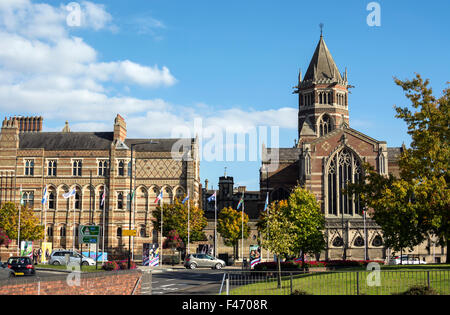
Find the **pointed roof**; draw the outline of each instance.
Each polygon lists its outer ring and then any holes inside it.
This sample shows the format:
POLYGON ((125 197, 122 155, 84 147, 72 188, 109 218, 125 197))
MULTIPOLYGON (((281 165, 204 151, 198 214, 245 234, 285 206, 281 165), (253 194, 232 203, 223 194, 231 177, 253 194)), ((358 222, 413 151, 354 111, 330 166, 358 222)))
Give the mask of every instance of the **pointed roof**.
POLYGON ((322 34, 310 63, 307 71, 303 80, 306 81, 316 81, 325 80, 342 81, 342 78, 338 69, 330 53, 324 40, 322 34))

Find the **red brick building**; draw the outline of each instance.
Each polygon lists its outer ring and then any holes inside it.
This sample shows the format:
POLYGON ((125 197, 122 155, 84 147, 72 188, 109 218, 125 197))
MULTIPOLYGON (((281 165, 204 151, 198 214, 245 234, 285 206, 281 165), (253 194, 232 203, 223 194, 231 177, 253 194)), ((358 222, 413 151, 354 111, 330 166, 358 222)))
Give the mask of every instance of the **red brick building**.
MULTIPOLYGON (((380 174, 398 174, 398 158, 402 148, 389 148, 386 141, 377 140, 352 128, 349 123, 349 86, 347 70, 341 73, 335 63, 322 35, 304 77, 300 71, 297 85, 294 91, 298 96, 298 144, 292 148, 263 148, 263 160, 260 172, 260 186, 261 196, 265 198, 267 191, 270 196, 270 201, 285 199, 296 184, 301 184, 314 193, 319 201, 326 219, 326 230, 327 248, 319 259, 340 259, 344 257, 348 259, 384 259, 388 251, 383 245, 383 238, 380 228, 371 219, 363 220, 363 210, 357 196, 348 196, 341 193, 341 189, 349 182, 355 182, 361 179, 363 175, 362 163, 366 162, 373 166, 380 174)), ((431 239, 428 245, 418 248, 416 254, 426 256, 431 254, 431 239)), ((444 254, 443 250, 439 249, 438 254, 444 254)))

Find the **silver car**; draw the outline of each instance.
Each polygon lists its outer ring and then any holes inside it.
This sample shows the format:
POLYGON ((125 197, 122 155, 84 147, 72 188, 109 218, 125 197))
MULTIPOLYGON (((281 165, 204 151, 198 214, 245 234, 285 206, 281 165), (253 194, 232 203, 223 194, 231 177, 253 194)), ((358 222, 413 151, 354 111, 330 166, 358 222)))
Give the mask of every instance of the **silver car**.
POLYGON ((225 262, 222 260, 213 257, 206 254, 190 254, 185 260, 184 264, 185 268, 194 269, 198 267, 204 267, 216 269, 220 269, 224 267, 225 267, 225 262))
POLYGON ((13 278, 15 277, 15 273, 12 269, 8 268, 7 262, 3 263, 0 262, 0 280, 3 280, 13 278))
POLYGON ((81 265, 84 266, 95 266, 96 263, 94 259, 85 256, 81 254, 76 251, 68 250, 53 250, 50 256, 49 263, 49 264, 56 265, 77 264, 79 265, 81 259, 81 265))

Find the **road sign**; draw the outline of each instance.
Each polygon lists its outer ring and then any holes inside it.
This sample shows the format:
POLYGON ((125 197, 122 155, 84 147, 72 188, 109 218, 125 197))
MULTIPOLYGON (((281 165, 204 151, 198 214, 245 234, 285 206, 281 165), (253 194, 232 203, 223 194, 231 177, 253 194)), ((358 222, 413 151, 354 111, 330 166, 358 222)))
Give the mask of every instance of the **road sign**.
POLYGON ((122 236, 136 236, 136 230, 123 230, 122 232, 122 236))
POLYGON ((93 225, 91 226, 80 225, 79 228, 79 242, 83 244, 91 244, 98 243, 100 235, 101 228, 102 227, 93 225))

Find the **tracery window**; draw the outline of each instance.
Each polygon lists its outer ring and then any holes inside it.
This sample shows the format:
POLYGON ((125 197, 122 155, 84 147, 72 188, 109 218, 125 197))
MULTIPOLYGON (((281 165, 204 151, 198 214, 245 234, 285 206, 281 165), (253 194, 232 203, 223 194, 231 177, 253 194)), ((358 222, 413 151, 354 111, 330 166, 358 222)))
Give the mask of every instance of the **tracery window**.
POLYGON ((346 148, 345 148, 333 156, 327 171, 327 188, 328 192, 327 201, 328 214, 335 215, 339 215, 344 214, 348 215, 361 214, 362 210, 360 196, 343 194, 342 189, 346 188, 349 183, 354 183, 362 181, 362 169, 360 160, 353 152, 346 148))
POLYGON ((320 136, 323 136, 327 134, 332 131, 332 122, 330 116, 325 114, 320 118, 319 125, 319 130, 320 136))

